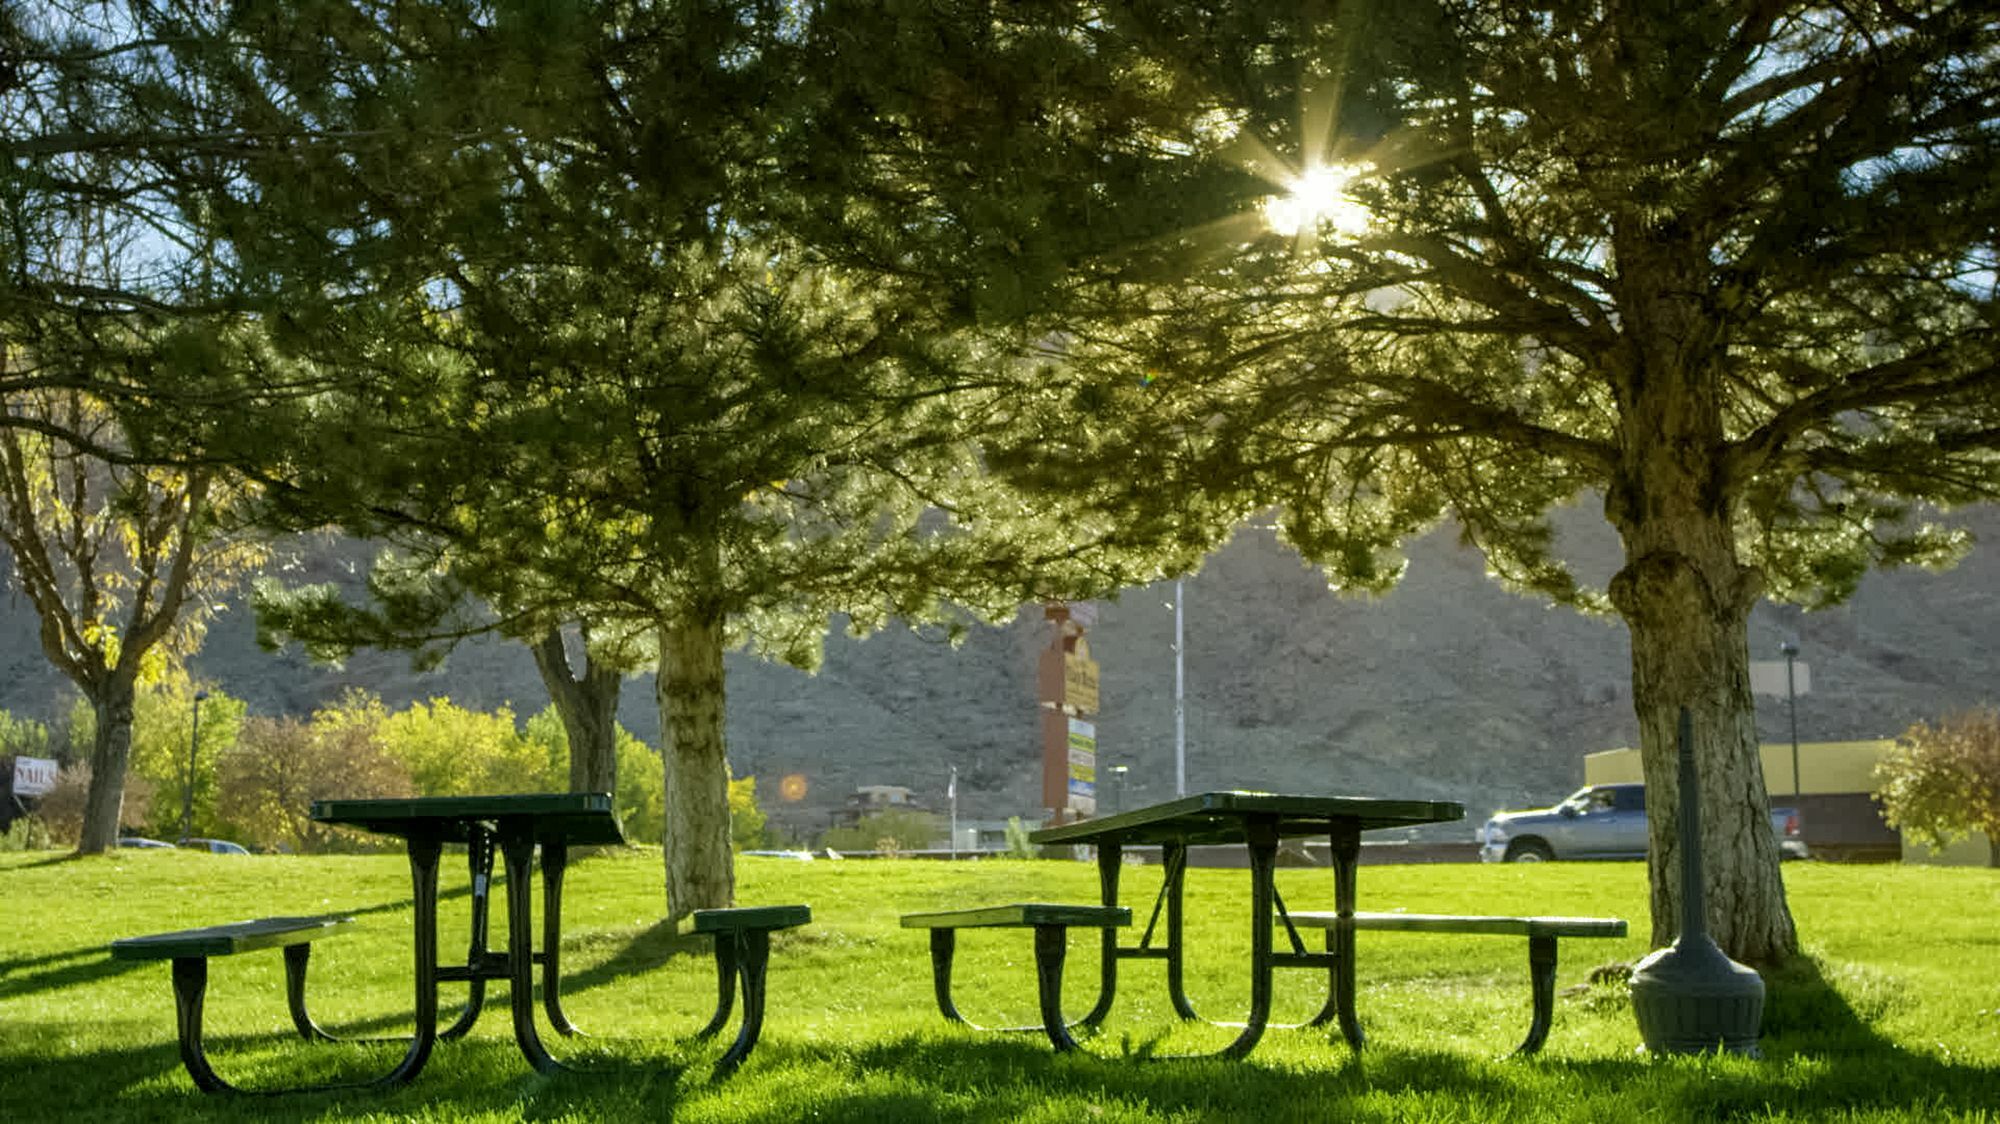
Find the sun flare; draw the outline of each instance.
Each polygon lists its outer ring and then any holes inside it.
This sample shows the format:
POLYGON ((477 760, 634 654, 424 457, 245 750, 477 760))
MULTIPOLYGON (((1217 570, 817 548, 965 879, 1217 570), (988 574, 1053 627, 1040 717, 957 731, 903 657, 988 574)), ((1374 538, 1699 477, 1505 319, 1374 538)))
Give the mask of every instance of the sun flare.
POLYGON ((1269 197, 1263 204, 1265 223, 1276 233, 1292 237, 1308 235, 1325 226, 1342 235, 1357 236, 1367 230, 1371 218, 1366 207, 1347 193, 1348 186, 1370 169, 1362 165, 1346 164, 1323 164, 1309 167, 1289 180, 1284 193, 1269 197))

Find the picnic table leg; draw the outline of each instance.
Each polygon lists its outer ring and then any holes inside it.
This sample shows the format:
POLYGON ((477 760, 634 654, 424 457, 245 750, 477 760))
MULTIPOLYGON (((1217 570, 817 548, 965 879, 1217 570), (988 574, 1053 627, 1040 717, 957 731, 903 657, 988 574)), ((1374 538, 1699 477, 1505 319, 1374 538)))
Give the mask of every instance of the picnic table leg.
POLYGON ((1034 925, 1039 1007, 1045 1031, 1056 1051, 1067 1052, 1078 1049, 1078 1045, 1067 1029, 1061 1007, 1061 984, 1066 954, 1066 927, 1062 925, 1034 925))
POLYGON ((242 1092, 218 1076, 208 1062, 202 1044, 202 1029, 207 970, 207 957, 177 957, 172 960, 172 980, 175 993, 179 1050, 183 1065, 199 1090, 206 1093, 242 1092))
POLYGON ((1351 1047, 1358 1049, 1366 1042, 1356 1011, 1355 960, 1355 934, 1353 919, 1357 897, 1357 871, 1360 846, 1359 829, 1350 825, 1337 828, 1331 838, 1331 852, 1335 875, 1336 925, 1328 931, 1329 949, 1336 958, 1333 975, 1331 999, 1342 1034, 1351 1047))
POLYGON ((286 965, 287 1000, 294 1026, 306 1041, 337 1042, 338 1038, 322 1029, 311 1016, 306 1003, 305 988, 311 945, 304 943, 285 946, 283 950, 286 965))
POLYGON ((1187 849, 1185 843, 1173 842, 1163 845, 1162 852, 1166 883, 1163 891, 1167 898, 1166 970, 1167 984, 1173 1008, 1181 1019, 1191 1021, 1199 1018, 1185 991, 1183 951, 1184 916, 1184 895, 1187 849))
POLYGON ((1272 999, 1274 906, 1276 854, 1279 841, 1278 825, 1275 819, 1254 818, 1246 823, 1247 845, 1252 883, 1251 923, 1252 929, 1251 969, 1252 973, 1250 1010, 1241 1034, 1217 1056, 1236 1059, 1246 1056, 1261 1037, 1268 1023, 1272 999))
POLYGON ((1544 935, 1531 935, 1529 948, 1533 1002, 1533 1015, 1530 1029, 1525 1039, 1512 1053, 1518 1055, 1529 1055, 1538 1052, 1545 1042, 1552 1018, 1557 958, 1557 937, 1544 935))
POLYGON ((718 996, 716 1009, 709 1023, 695 1034, 696 1039, 706 1039, 720 1032, 727 1023, 733 1009, 738 969, 738 947, 729 932, 717 932, 714 941, 714 954, 717 970, 718 996))
POLYGON ((769 933, 765 929, 717 934, 717 948, 727 943, 734 948, 743 994, 743 1017, 737 1038, 716 1063, 712 1076, 718 1080, 731 1074, 751 1052, 759 1038, 765 1003, 765 983, 769 950, 769 933))
POLYGON ((545 841, 541 847, 544 908, 543 949, 536 957, 542 964, 543 1004, 552 1027, 561 1035, 572 1036, 581 1034, 561 1008, 559 953, 561 925, 561 897, 567 858, 567 846, 559 841, 545 841))
MULTIPOLYGON (((490 894, 494 847, 490 836, 483 828, 475 826, 470 832, 467 844, 467 856, 472 894, 469 944, 466 962, 467 966, 477 966, 490 955, 487 948, 490 914, 490 894)), ((483 1010, 486 981, 480 977, 468 981, 467 1001, 457 1020, 438 1035, 443 1040, 455 1040, 469 1033, 483 1010)))
MULTIPOLYGON (((1095 1005, 1078 1021, 1081 1026, 1096 1027, 1109 1015, 1115 998, 1119 945, 1118 931, 1114 928, 1107 927, 1100 930, 1100 989, 1095 1005)), ((1119 881, 1122 868, 1122 847, 1116 840, 1101 843, 1096 850, 1102 904, 1116 907, 1119 881)))
POLYGON ((536 840, 531 836, 515 831, 504 833, 501 842, 508 887, 508 955, 510 1002, 517 1044, 530 1065, 538 1072, 549 1076, 560 1073, 566 1068, 549 1053, 541 1042, 535 1022, 533 934, 533 911, 530 872, 536 840))
POLYGON ((935 999, 941 1015, 949 1021, 967 1023, 955 1006, 951 993, 951 979, 955 948, 955 930, 950 928, 933 928, 930 935, 930 945, 935 999))

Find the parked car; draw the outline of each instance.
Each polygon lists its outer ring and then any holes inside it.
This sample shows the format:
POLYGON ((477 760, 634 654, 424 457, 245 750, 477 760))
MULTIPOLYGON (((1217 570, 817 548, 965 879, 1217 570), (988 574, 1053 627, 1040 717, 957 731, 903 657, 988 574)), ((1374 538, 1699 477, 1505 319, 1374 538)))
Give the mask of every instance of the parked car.
MULTIPOLYGON (((1636 783, 1585 786, 1552 808, 1495 813, 1478 832, 1483 862, 1642 859, 1647 854, 1649 840, 1644 785, 1636 783)), ((1773 808, 1769 817, 1785 858, 1809 857, 1795 809, 1773 808)))
POLYGON ((187 838, 180 841, 180 846, 204 850, 216 854, 247 855, 251 853, 244 846, 231 841, 208 838, 187 838))
POLYGON ((175 849, 175 845, 167 842, 141 837, 120 837, 117 845, 122 848, 155 849, 175 849))

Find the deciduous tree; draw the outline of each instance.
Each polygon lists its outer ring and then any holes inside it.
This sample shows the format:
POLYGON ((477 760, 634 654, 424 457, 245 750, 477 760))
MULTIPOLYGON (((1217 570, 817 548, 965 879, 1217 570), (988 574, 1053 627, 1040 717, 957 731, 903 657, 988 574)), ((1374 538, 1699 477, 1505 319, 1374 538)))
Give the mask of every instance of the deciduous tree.
POLYGON ((370 724, 322 721, 253 717, 245 721, 235 747, 220 760, 217 813, 247 842, 266 847, 283 846, 302 853, 326 850, 347 830, 314 822, 308 812, 315 799, 414 796, 415 790, 406 767, 383 748, 370 724))
POLYGON ((14 580, 37 612, 42 652, 83 693, 95 714, 90 786, 78 851, 93 854, 114 845, 119 832, 138 682, 197 648, 213 605, 264 553, 255 540, 226 532, 218 518, 233 500, 206 472, 145 468, 109 463, 71 443, 63 434, 79 434, 90 449, 119 449, 124 443, 108 411, 78 390, 54 390, 10 395, 5 404, 13 415, 48 418, 49 426, 0 426, 0 544, 8 548, 14 580))
POLYGON ((2000 711, 1988 705, 1948 716, 1934 725, 1919 721, 1903 733, 1892 752, 1875 769, 1876 796, 1890 825, 1910 832, 1930 846, 1940 850, 1974 831, 1985 834, 1989 844, 1989 865, 2000 867, 2000 711))

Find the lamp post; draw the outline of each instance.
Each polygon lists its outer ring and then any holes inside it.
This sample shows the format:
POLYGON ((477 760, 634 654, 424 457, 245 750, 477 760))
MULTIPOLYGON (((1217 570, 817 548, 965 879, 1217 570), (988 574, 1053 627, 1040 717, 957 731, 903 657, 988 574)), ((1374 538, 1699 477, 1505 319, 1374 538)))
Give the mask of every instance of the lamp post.
POLYGON ((947 794, 948 798, 950 819, 950 857, 956 861, 958 850, 958 825, 957 770, 956 765, 950 766, 947 794))
POLYGON ((1795 641, 1788 639, 1780 643, 1780 650, 1786 661, 1786 674, 1792 769, 1794 784, 1793 806, 1795 813, 1803 814, 1800 808, 1801 788, 1799 750, 1796 716, 1795 662, 1800 649, 1795 641))
POLYGON ((1177 577, 1175 586, 1174 613, 1175 636, 1173 648, 1175 659, 1175 685, 1174 702, 1176 779, 1175 792, 1177 797, 1186 795, 1186 756, 1184 689, 1184 580, 1177 577))
POLYGON ((192 797, 195 780, 199 741, 199 721, 201 704, 209 696, 205 690, 198 690, 193 696, 189 762, 186 785, 184 790, 183 813, 180 838, 184 842, 191 834, 192 797))
POLYGON ((1110 814, 1116 814, 1122 811, 1122 800, 1126 776, 1129 767, 1124 765, 1111 766, 1106 772, 1111 782, 1112 796, 1110 814))

